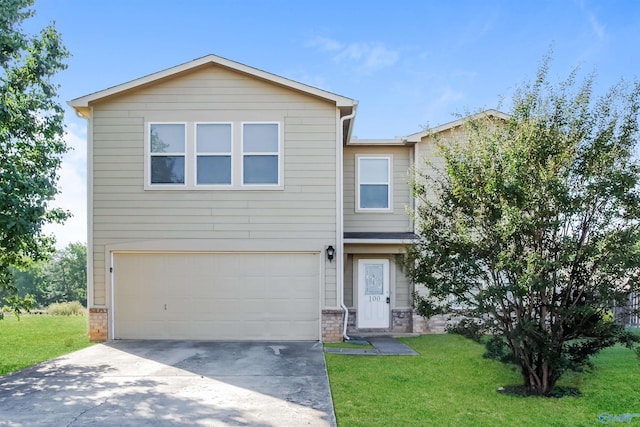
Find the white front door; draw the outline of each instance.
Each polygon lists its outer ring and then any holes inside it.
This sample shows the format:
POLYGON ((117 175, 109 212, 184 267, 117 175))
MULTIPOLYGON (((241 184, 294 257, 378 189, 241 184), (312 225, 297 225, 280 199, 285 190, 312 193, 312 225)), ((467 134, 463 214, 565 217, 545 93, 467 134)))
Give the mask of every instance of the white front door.
POLYGON ((389 290, 389 260, 383 259, 362 259, 358 261, 358 300, 357 323, 357 328, 389 328, 390 297, 389 290))

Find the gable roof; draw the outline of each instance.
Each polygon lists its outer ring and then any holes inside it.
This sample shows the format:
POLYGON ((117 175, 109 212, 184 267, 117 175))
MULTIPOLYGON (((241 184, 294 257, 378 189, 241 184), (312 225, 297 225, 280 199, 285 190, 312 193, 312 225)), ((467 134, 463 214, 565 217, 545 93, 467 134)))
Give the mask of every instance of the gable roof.
POLYGON ((450 122, 409 135, 404 138, 409 142, 420 142, 422 138, 461 126, 467 121, 476 119, 487 116, 499 118, 504 120, 508 120, 510 116, 509 115, 494 109, 489 109, 450 122))
POLYGON ((89 104, 113 96, 119 95, 138 88, 176 77, 181 74, 190 72, 202 67, 213 64, 224 68, 242 73, 287 88, 320 98, 335 103, 337 108, 341 108, 341 115, 350 114, 357 105, 357 101, 289 79, 255 68, 214 55, 209 55, 115 86, 71 100, 67 103, 75 109, 77 113, 85 118, 89 118, 89 104))

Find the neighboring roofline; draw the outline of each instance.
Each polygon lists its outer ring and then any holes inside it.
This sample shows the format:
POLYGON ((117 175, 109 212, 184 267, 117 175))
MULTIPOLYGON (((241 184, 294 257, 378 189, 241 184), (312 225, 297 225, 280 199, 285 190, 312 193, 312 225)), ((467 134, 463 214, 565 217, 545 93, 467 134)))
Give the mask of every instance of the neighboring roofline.
POLYGON ((416 141, 409 141, 405 138, 383 139, 359 139, 354 137, 349 140, 347 145, 352 146, 402 146, 413 145, 416 141))
POLYGON ((435 134, 461 126, 467 121, 476 119, 487 116, 499 118, 507 121, 510 117, 509 115, 494 109, 488 109, 450 122, 409 135, 404 138, 408 141, 416 143, 426 136, 435 134))
POLYGON ((343 239, 344 244, 411 244, 415 243, 415 239, 343 239))
POLYGON ((415 240, 419 238, 415 233, 411 232, 344 232, 344 244, 408 244, 415 243, 415 240))
POLYGON ((211 64, 216 65, 265 80, 269 82, 295 90, 330 101, 335 102, 336 107, 353 107, 357 104, 355 100, 289 79, 252 67, 214 55, 208 55, 203 57, 118 85, 68 101, 68 105, 74 108, 78 114, 87 118, 89 114, 89 105, 93 102, 116 95, 181 74, 211 64))

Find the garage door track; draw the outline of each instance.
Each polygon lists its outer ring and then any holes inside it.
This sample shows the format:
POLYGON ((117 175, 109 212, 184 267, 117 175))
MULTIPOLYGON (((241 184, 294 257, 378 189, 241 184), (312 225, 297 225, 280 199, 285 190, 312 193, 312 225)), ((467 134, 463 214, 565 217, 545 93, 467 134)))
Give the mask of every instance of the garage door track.
POLYGON ((237 426, 335 426, 335 419, 321 343, 314 342, 221 342, 145 341, 131 340, 96 345, 0 378, 0 426, 7 426, 237 426))

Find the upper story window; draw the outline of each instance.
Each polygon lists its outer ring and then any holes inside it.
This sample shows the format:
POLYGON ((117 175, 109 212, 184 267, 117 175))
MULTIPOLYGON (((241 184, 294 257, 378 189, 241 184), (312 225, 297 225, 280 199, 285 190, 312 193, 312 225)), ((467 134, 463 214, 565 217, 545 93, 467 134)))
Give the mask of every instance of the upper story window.
POLYGON ((147 122, 145 148, 145 189, 174 190, 205 190, 209 189, 222 190, 283 189, 283 169, 281 124, 277 122, 190 122, 147 122))
POLYGON ((150 125, 150 180, 151 184, 185 184, 186 128, 184 123, 166 123, 160 124, 156 123, 150 125))
POLYGON ((225 123, 198 123, 196 126, 196 185, 231 185, 232 181, 232 128, 231 124, 225 123))
POLYGON ((279 127, 278 123, 243 123, 242 128, 242 181, 243 185, 278 185, 280 173, 280 154, 279 127))
POLYGON ((391 211, 391 157, 377 157, 361 156, 357 158, 357 210, 366 211, 391 211))

